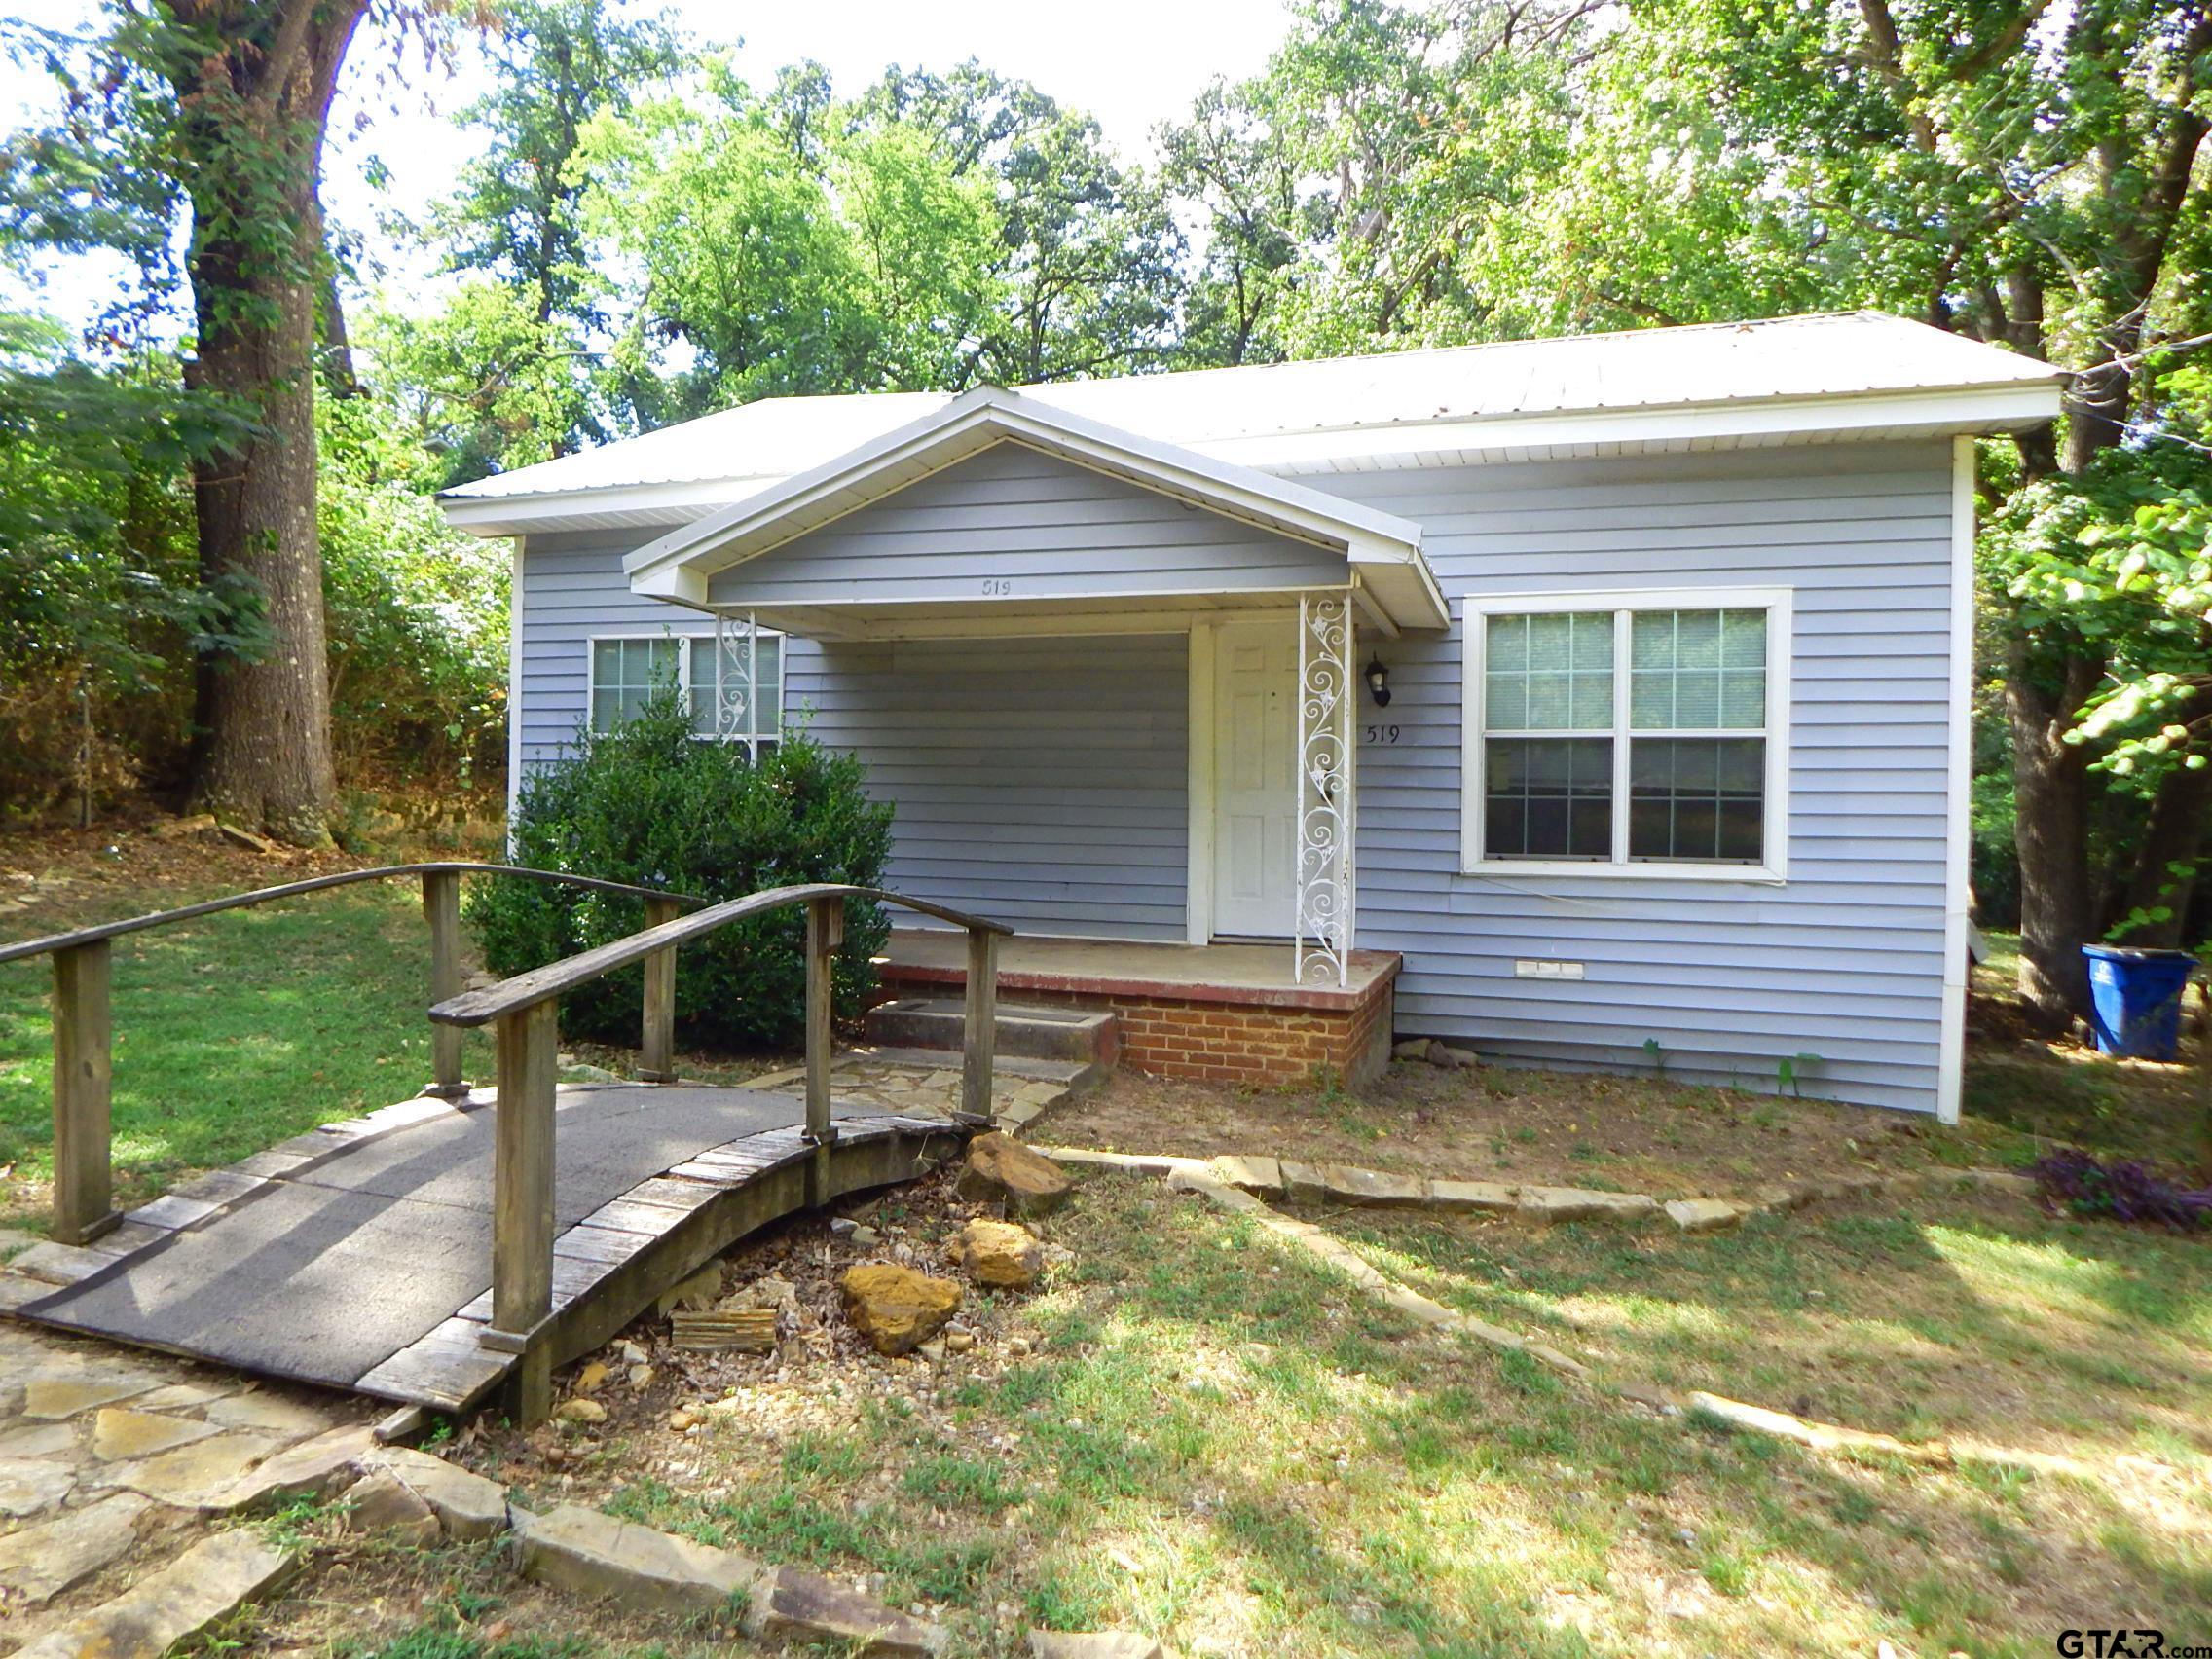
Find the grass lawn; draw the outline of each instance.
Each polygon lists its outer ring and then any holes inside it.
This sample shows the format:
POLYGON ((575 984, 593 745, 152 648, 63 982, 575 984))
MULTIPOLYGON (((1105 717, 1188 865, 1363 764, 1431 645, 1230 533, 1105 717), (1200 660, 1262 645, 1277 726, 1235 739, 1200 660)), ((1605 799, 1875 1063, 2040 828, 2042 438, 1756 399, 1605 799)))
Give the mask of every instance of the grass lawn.
MULTIPOLYGON (((2212 1261, 2206 1240, 2045 1216, 2022 1201, 1969 1192, 1823 1206, 1710 1237, 1598 1223, 1555 1229, 1357 1210, 1315 1217, 1378 1267, 1440 1301, 1584 1356, 1600 1384, 1649 1380, 1911 1439, 1999 1449, 1942 1468, 1878 1455, 1843 1456, 1647 1412, 1515 1355, 1423 1329, 1252 1224, 1153 1183, 1091 1173, 1044 1232, 1069 1254, 1034 1295, 970 1294, 976 1346, 938 1364, 865 1356, 832 1310, 806 1351, 769 1360, 678 1354, 644 1321, 658 1377, 638 1392, 610 1382, 604 1426, 526 1436, 480 1423, 448 1448, 540 1506, 577 1500, 708 1542, 854 1576, 953 1627, 953 1652, 1013 1659, 1026 1628, 1138 1628, 1193 1655, 1527 1656, 1877 1653, 1992 1656, 2047 1653, 2064 1627, 2162 1625, 2172 1642, 2212 1640, 2212 1261), (2079 1459, 2083 1474, 2044 1472, 2003 1451, 2079 1459), (703 1399, 719 1407, 680 1433, 671 1410, 703 1399)), ((1243 1092, 1119 1080, 1099 1098, 1040 1124, 1038 1137, 1176 1151, 1254 1150, 1511 1179, 1708 1193, 1835 1171, 2027 1161, 2056 1137, 2173 1163, 2195 1148, 2195 1083, 2182 1068, 2119 1065, 2009 1030, 2001 983, 1984 974, 1965 1126, 1644 1079, 1398 1067, 1381 1088, 1243 1092)), ((427 1077, 424 933, 409 885, 342 890, 117 943, 116 1157, 127 1200, 324 1121, 412 1094, 427 1077)), ((240 1621, 238 1643, 363 1659, 558 1659, 734 1651, 721 1632, 584 1608, 514 1580, 498 1550, 408 1550, 352 1537, 322 1516, 317 1569, 293 1595, 240 1621)), ((49 1039, 42 962, 0 970, 0 1219, 38 1220, 47 1197, 49 1039)), ((18 938, 303 874, 301 867, 145 869, 130 848, 113 872, 81 860, 0 921, 18 938)), ((737 1267, 826 1284, 854 1249, 813 1216, 744 1246, 737 1267)), ((880 1220, 926 1266, 953 1221, 942 1180, 887 1197, 880 1220)))
MULTIPOLYGON (((728 1404, 688 1436, 666 1425, 672 1393, 611 1400, 613 1419, 583 1437, 491 1435, 470 1454, 535 1502, 577 1501, 723 1547, 868 1577, 884 1596, 944 1616, 959 1653, 1014 1654, 1024 1627, 1143 1629, 1192 1654, 1530 1655, 1764 1653, 2046 1654, 2062 1626, 2127 1621, 2212 1632, 2212 1257, 2189 1240, 2043 1218, 2024 1204, 1967 1198, 1818 1212, 1710 1239, 1591 1223, 1542 1234, 1362 1215, 1332 1218, 1375 1261, 1440 1298, 1592 1355, 1602 1381, 1654 1377, 1908 1434, 1970 1434, 2019 1449, 2064 1448, 2112 1471, 2081 1480, 1990 1461, 1936 1470, 1886 1456, 1841 1457, 1658 1417, 1555 1376, 1530 1360, 1424 1332, 1250 1224, 1154 1183, 1091 1174, 1044 1231, 1073 1256, 1033 1297, 970 1294, 977 1346, 941 1363, 718 1361, 728 1404)), ((842 1256, 820 1221, 803 1221, 754 1272, 842 1256)), ((938 1226, 926 1198, 898 1214, 924 1257, 938 1226)))
POLYGON ((2212 1182, 2212 1075, 2202 1054, 2203 1035, 2189 1039, 2200 1006, 2193 996, 2185 1012, 2183 1065, 2114 1059, 2074 1039, 2045 1040, 2028 1029, 2017 993, 2018 936, 1991 933, 1989 957, 1972 975, 1963 1111, 1992 1131, 2014 1130, 2041 1146, 2056 1142, 2180 1165, 2196 1164, 2205 1179, 2212 1182))
MULTIPOLYGON (((153 1196, 189 1172, 234 1161, 322 1122, 412 1096, 430 1079, 426 935, 414 887, 394 881, 338 890, 119 939, 114 945, 114 1157, 119 1194, 126 1205, 153 1196)), ((50 973, 43 959, 0 967, 0 1220, 43 1222, 52 1174, 50 973)), ((98 908, 120 916, 189 902, 172 893, 118 890, 103 894, 98 908)), ((489 1075, 490 1042, 472 1033, 464 1055, 470 1076, 489 1075)))
MULTIPOLYGON (((127 1208, 198 1170, 227 1163, 321 1123, 406 1099, 429 1082, 428 944, 415 882, 393 880, 330 891, 129 936, 113 941, 113 1145, 118 1196, 127 1208)), ((202 837, 173 840, 116 832, 104 835, 15 837, 0 844, 0 940, 42 936, 367 864, 456 854, 396 852, 388 861, 321 853, 273 860, 202 837)), ((0 1222, 43 1228, 51 1194, 51 969, 42 958, 0 966, 0 1222)), ((490 1076, 490 1039, 472 1033, 463 1051, 468 1077, 490 1076)))

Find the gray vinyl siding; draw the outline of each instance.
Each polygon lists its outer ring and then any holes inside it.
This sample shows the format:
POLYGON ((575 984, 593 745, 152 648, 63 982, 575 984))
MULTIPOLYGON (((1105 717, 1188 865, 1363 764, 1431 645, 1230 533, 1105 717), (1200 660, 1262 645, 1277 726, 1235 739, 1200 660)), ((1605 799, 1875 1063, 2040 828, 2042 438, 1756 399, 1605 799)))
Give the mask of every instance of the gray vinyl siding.
POLYGON ((867 763, 870 793, 897 805, 892 885, 1034 932, 1180 941, 1187 931, 1188 640, 1174 635, 822 646, 809 694, 812 729, 827 742, 853 750, 867 763))
POLYGON ((632 593, 620 566, 624 555, 649 537, 649 533, 614 532, 527 537, 520 562, 520 759, 525 771, 566 753, 587 714, 590 640, 610 635, 653 636, 663 632, 685 637, 712 636, 714 621, 705 614, 632 593))
MULTIPOLYGON (((785 642, 785 715, 830 744, 856 752, 867 766, 870 793, 896 805, 891 886, 994 916, 1026 931, 1180 941, 1185 936, 1187 835, 1187 638, 1175 635, 887 645, 828 645, 797 638, 785 642)), ((530 537, 522 557, 521 758, 526 769, 563 754, 585 717, 589 641, 611 633, 711 635, 710 617, 629 592, 620 560, 644 535, 530 537)))
POLYGON ((1014 442, 1005 442, 718 575, 708 585, 712 603, 760 606, 830 604, 866 598, 876 603, 974 601, 995 583, 1014 599, 1074 598, 1104 593, 1190 594, 1343 585, 1344 556, 1175 499, 1014 442))
POLYGON ((1951 485, 1948 444, 1933 442, 1349 475, 1308 482, 1423 524, 1423 551, 1455 613, 1449 637, 1374 643, 1389 666, 1399 744, 1362 746, 1358 775, 1358 943, 1404 953, 1397 1029, 1460 1039, 1483 1051, 1530 1062, 1648 1069, 1644 1040, 1660 1042, 1670 1077, 1774 1088, 1781 1057, 1819 1053, 1800 1085, 1807 1093, 1925 1111, 1935 1108, 1942 971, 1951 485), (1793 590, 1788 881, 1783 886, 1629 877, 1478 875, 1460 873, 1462 613, 1467 596, 1700 586, 1784 586, 1793 590), (1517 957, 1584 963, 1583 981, 1517 979, 1517 957))
MULTIPOLYGON (((1805 1092, 1927 1112, 1936 1104, 1942 965, 1951 489, 1948 444, 1936 441, 1308 477, 1304 482, 1423 524, 1425 555, 1455 614, 1446 637, 1359 640, 1388 664, 1400 743, 1363 745, 1358 763, 1358 944, 1404 953, 1396 1024, 1529 1063, 1646 1068, 1645 1039, 1659 1041, 1671 1078, 1772 1088, 1781 1057, 1813 1052, 1805 1092), (1652 878, 1460 873, 1462 606, 1469 595, 1704 586, 1792 589, 1789 874, 1786 886, 1652 878), (1522 957, 1583 962, 1583 981, 1516 979, 1522 957)), ((1187 652, 1181 636, 788 647, 787 710, 867 761, 875 790, 899 807, 893 884, 1043 932, 1180 940, 1186 893, 1187 652)), ((1035 570, 1192 574, 1212 560, 1239 580, 1254 550, 1301 561, 1309 549, 1176 504, 1025 451, 994 451, 795 543, 884 572, 944 569, 974 582, 981 550, 1035 570)), ((522 754, 526 766, 559 750, 584 713, 586 639, 597 631, 710 628, 704 616, 629 595, 619 565, 631 539, 532 538, 522 563, 522 754)))

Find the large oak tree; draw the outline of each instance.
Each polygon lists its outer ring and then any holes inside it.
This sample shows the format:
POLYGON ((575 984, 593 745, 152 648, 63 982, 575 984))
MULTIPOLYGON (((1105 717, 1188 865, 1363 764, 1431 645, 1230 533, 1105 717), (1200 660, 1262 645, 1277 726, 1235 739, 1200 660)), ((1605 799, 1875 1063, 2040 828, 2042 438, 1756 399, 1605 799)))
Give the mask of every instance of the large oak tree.
POLYGON ((334 798, 320 551, 317 540, 316 348, 331 291, 319 185, 332 104, 350 47, 371 14, 393 36, 436 43, 447 0, 110 0, 94 33, 18 29, 41 50, 61 88, 61 114, 50 127, 14 135, 0 159, 4 203, 17 236, 60 251, 111 248, 135 259, 142 280, 103 315, 95 335, 112 346, 163 335, 166 320, 188 313, 185 394, 228 417, 194 456, 192 475, 202 605, 190 793, 228 820, 304 844, 323 840, 334 798))
POLYGON ((325 252, 318 188, 328 117, 346 53, 368 9, 368 0, 164 0, 169 26, 154 34, 154 61, 176 92, 175 166, 191 203, 193 231, 188 262, 197 333, 187 385, 227 399, 251 417, 251 436, 201 459, 193 474, 203 580, 242 577, 258 595, 272 645, 253 658, 203 656, 197 697, 196 800, 225 817, 302 844, 323 840, 337 793, 332 763, 320 551, 316 527, 315 349, 325 252))

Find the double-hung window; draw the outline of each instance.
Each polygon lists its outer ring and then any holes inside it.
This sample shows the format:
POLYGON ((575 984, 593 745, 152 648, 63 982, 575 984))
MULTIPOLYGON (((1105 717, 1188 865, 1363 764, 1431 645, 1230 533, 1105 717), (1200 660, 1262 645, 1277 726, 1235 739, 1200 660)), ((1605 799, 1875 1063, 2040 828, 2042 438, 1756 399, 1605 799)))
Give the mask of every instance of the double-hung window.
POLYGON ((1468 601, 1463 865, 1470 870, 1567 873, 1635 873, 1776 880, 1785 869, 1789 596, 1788 590, 1699 590, 1661 593, 1481 598, 1468 601))
POLYGON ((712 638, 681 638, 671 635, 603 638, 590 641, 590 726, 595 733, 606 733, 636 715, 655 689, 673 685, 685 699, 696 735, 743 743, 754 756, 775 746, 781 733, 782 692, 781 636, 761 631, 756 640, 735 635, 724 645, 712 638))

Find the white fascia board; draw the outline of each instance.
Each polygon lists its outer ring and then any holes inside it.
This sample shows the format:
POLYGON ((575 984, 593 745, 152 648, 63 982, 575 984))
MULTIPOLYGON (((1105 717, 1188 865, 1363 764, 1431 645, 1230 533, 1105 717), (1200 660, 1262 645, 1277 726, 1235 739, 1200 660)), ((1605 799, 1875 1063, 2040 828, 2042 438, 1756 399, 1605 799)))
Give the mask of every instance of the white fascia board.
POLYGON ((1400 559, 1418 559, 1419 526, 1294 483, 1023 400, 999 388, 985 386, 934 413, 636 550, 623 560, 634 585, 661 566, 682 562, 712 571, 726 569, 878 498, 865 488, 871 479, 890 476, 899 488, 1004 439, 1020 440, 1131 480, 1344 550, 1356 538, 1377 551, 1394 546, 1400 559), (756 543, 725 559, 716 555, 750 539, 756 543))
POLYGON ((735 495, 749 495, 776 481, 773 475, 712 480, 633 484, 582 490, 477 497, 444 494, 435 500, 453 528, 487 538, 560 528, 567 521, 615 514, 639 522, 656 519, 673 526, 691 522, 702 514, 727 505, 735 495))
POLYGON ((1401 629, 1443 631, 1450 626, 1450 608, 1425 561, 1355 564, 1354 570, 1360 588, 1401 629))
POLYGON ((1581 445, 1600 455, 1616 446, 1720 443, 1734 440, 1839 437, 1907 428, 1933 436, 2012 429, 2054 419, 2060 411, 2062 389, 2055 380, 1989 387, 1767 400, 1734 400, 1711 405, 1580 412, 1262 435, 1205 443, 1204 452, 1257 469, 1324 467, 1331 463, 1436 457, 1450 465, 1465 455, 1509 458, 1516 452, 1555 454, 1581 445))
POLYGON ((707 578, 701 571, 679 565, 668 565, 632 576, 630 583, 633 593, 703 608, 707 605, 707 578))

